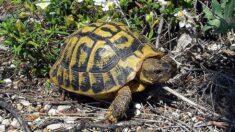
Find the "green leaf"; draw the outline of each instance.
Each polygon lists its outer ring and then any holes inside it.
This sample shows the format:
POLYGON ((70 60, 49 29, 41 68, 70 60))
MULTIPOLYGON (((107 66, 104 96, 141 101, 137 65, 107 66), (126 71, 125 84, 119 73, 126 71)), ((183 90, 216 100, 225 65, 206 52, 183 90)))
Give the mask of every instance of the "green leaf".
POLYGON ((206 6, 204 6, 203 12, 205 13, 205 17, 208 19, 215 19, 215 17, 210 9, 206 6))
POLYGON ((27 45, 28 44, 34 46, 34 48, 36 48, 40 45, 32 41, 28 41, 27 45))
POLYGON ((203 31, 206 31, 213 28, 213 26, 207 25, 203 27, 203 31))
POLYGON ((221 7, 224 9, 226 7, 226 3, 230 0, 221 0, 220 3, 221 3, 221 7))
POLYGON ((222 33, 226 33, 229 29, 230 28, 228 23, 223 19, 222 20, 221 18, 220 23, 222 23, 216 30, 217 32, 222 33))
POLYGON ((148 37, 150 40, 153 36, 154 32, 155 31, 151 30, 148 35, 148 37))
POLYGON ((212 9, 213 13, 214 13, 220 17, 222 17, 222 9, 220 3, 216 0, 212 0, 212 9))
POLYGON ((235 4, 235 0, 229 0, 226 5, 225 9, 224 10, 224 18, 227 19, 231 19, 233 17, 235 4))
POLYGON ((210 25, 215 27, 218 28, 220 27, 221 23, 222 22, 218 19, 214 19, 209 21, 208 20, 208 24, 210 24, 210 25))

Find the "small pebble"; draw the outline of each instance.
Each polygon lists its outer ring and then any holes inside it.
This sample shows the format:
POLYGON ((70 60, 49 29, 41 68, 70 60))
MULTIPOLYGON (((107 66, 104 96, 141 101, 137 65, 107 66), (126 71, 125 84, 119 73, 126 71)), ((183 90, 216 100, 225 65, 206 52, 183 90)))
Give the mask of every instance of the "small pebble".
POLYGON ((47 111, 51 108, 51 105, 47 104, 46 104, 43 109, 47 111))
POLYGON ((5 83, 7 87, 11 86, 12 82, 12 80, 8 78, 3 80, 5 83))
POLYGON ((39 130, 35 130, 34 132, 43 132, 43 130, 37 129, 39 130))
POLYGON ((137 132, 141 132, 141 128, 142 130, 141 126, 137 126, 136 131, 137 132))
POLYGON ((141 111, 138 109, 135 110, 135 115, 137 116, 141 114, 141 111))
POLYGON ((136 109, 141 109, 141 107, 142 107, 140 103, 136 103, 135 106, 136 109))
POLYGON ((220 49, 221 47, 221 45, 219 44, 211 44, 213 45, 209 45, 208 48, 208 49, 212 51, 216 51, 220 49))
POLYGON ((60 105, 59 107, 58 105, 57 112, 62 112, 68 110, 70 107, 71 109, 71 106, 65 105, 60 105))
POLYGON ((128 128, 125 128, 121 131, 124 132, 130 132, 132 131, 128 128))
POLYGON ((16 67, 13 63, 12 65, 11 63, 10 68, 15 68, 16 67))
POLYGON ((62 124, 60 123, 56 124, 51 124, 46 127, 49 131, 52 131, 58 129, 62 127, 62 124))
POLYGON ((48 112, 49 115, 53 115, 57 114, 57 110, 55 109, 50 109, 48 112))
POLYGON ((3 117, 1 115, 0 118, 0 124, 3 120, 3 117))
POLYGON ((17 95, 12 95, 11 98, 12 99, 14 100, 19 98, 19 96, 17 95))
POLYGON ((30 106, 31 103, 29 101, 25 100, 21 100, 20 103, 25 106, 27 107, 30 106))
POLYGON ((6 131, 5 128, 6 130, 5 125, 1 124, 0 124, 0 132, 5 132, 6 131))
POLYGON ((193 117, 192 120, 194 122, 198 122, 198 121, 197 117, 193 117))
POLYGON ((74 123, 76 119, 79 119, 76 117, 64 117, 63 120, 64 118, 64 122, 69 123, 74 123))
POLYGON ((235 44, 231 44, 230 49, 234 51, 235 51, 235 44))
POLYGON ((8 119, 4 119, 2 122, 3 125, 8 126, 10 125, 10 120, 8 119))
POLYGON ((6 84, 11 83, 12 83, 12 80, 8 78, 3 80, 6 84))
POLYGON ((63 127, 68 130, 71 130, 74 126, 70 124, 63 124, 63 127))
POLYGON ((44 120, 41 118, 40 117, 36 118, 33 122, 33 124, 35 124, 39 126, 39 125, 43 123, 44 120))
POLYGON ((23 109, 23 105, 19 103, 16 105, 17 110, 21 111, 23 109))
POLYGON ((180 116, 180 114, 176 112, 172 112, 172 114, 175 118, 179 118, 180 116))
POLYGON ((192 113, 188 112, 187 113, 190 118, 192 115, 192 113))
POLYGON ((11 126, 15 127, 16 128, 20 128, 20 125, 17 119, 15 118, 14 117, 12 123, 11 121, 11 126))

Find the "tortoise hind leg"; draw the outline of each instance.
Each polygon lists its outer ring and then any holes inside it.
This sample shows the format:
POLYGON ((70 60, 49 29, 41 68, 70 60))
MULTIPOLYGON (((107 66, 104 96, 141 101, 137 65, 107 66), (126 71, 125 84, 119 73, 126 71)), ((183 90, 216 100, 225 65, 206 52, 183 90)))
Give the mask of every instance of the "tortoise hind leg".
POLYGON ((105 118, 114 123, 117 122, 118 118, 122 117, 124 116, 126 112, 129 107, 129 105, 132 99, 131 91, 129 86, 125 86, 123 87, 118 91, 116 96, 114 100, 111 104, 109 108, 108 109, 107 113, 105 114, 105 118))

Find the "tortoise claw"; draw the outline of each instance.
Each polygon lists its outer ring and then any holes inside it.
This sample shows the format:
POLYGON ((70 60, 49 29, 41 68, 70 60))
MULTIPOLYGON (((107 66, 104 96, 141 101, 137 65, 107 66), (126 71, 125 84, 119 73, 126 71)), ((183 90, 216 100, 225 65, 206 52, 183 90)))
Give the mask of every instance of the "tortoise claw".
POLYGON ((112 123, 116 123, 117 122, 117 118, 112 114, 112 110, 109 108, 105 115, 105 117, 108 121, 112 123))

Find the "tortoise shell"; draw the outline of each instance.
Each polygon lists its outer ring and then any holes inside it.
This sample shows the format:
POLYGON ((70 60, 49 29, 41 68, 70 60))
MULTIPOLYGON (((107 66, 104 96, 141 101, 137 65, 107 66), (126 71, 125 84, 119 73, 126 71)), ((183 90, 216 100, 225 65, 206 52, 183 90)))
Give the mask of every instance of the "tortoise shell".
POLYGON ((163 55, 159 52, 157 52, 155 48, 151 47, 151 45, 142 43, 139 39, 138 35, 136 35, 125 25, 121 23, 113 22, 105 22, 103 23, 94 23, 83 27, 75 32, 66 39, 61 51, 60 55, 58 59, 52 67, 50 71, 50 78, 53 83, 62 88, 68 91, 88 96, 95 97, 100 95, 104 95, 115 92, 128 83, 134 79, 137 73, 140 69, 144 59, 151 57, 160 57, 163 55))

